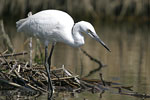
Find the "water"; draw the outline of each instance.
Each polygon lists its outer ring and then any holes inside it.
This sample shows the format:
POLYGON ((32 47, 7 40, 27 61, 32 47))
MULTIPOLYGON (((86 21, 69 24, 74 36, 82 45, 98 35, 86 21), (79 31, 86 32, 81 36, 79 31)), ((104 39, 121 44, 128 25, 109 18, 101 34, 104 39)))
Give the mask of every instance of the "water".
MULTIPOLYGON (((85 35, 85 45, 81 47, 93 57, 101 61, 102 63, 107 65, 107 67, 102 68, 102 70, 96 72, 88 77, 86 78, 93 79, 99 79, 99 72, 103 73, 103 76, 105 80, 110 81, 121 83, 121 84, 129 86, 134 86, 132 90, 142 93, 150 93, 150 77, 149 79, 150 71, 150 60, 149 62, 150 56, 150 32, 149 25, 145 24, 129 23, 116 24, 118 23, 106 23, 96 22, 98 23, 94 25, 98 34, 101 38, 108 46, 111 50, 113 52, 109 52, 97 42, 85 35)), ((81 76, 82 77, 86 76, 89 72, 98 67, 96 63, 92 61, 79 50, 80 49, 70 47, 62 43, 57 43, 56 47, 55 48, 53 57, 52 61, 52 65, 58 67, 62 67, 60 66, 65 65, 66 69, 70 70, 76 74, 81 76)), ((29 47, 28 46, 27 37, 20 33, 16 33, 15 23, 11 23, 5 22, 5 28, 11 39, 14 46, 15 52, 18 52, 27 51, 29 47)), ((95 100, 99 100, 99 93, 94 94, 87 92, 86 92, 78 94, 73 94, 76 96, 70 96, 72 95, 66 93, 62 94, 58 94, 56 100, 62 100, 63 97, 64 99, 65 100, 84 100, 84 98, 89 100, 93 99, 95 100)), ((116 94, 110 91, 106 91, 102 96, 101 100, 138 100, 136 99, 138 98, 129 96, 116 94)), ((43 99, 47 96, 43 95, 36 99, 39 99, 37 100, 43 99)), ((4 47, 1 42, 2 49, 1 47, 1 51, 5 49, 5 45, 4 47)), ((34 41, 33 46, 35 49, 36 45, 36 41, 34 41)), ((28 55, 21 59, 28 59, 28 55)), ((33 50, 34 54, 35 54, 36 50, 33 50)), ((43 54, 44 53, 44 49, 42 49, 43 54)), ((43 48, 42 44, 40 48, 43 48)))

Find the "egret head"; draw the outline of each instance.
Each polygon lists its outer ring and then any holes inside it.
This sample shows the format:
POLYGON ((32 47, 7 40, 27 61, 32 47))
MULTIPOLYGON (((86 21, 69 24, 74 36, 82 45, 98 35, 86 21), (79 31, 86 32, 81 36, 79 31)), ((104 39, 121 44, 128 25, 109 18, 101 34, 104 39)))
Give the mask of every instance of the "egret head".
POLYGON ((95 29, 94 28, 90 23, 85 21, 81 21, 81 23, 82 23, 80 27, 81 29, 80 28, 81 32, 82 33, 86 33, 87 34, 94 39, 104 46, 108 51, 111 51, 106 45, 100 38, 96 33, 95 29))

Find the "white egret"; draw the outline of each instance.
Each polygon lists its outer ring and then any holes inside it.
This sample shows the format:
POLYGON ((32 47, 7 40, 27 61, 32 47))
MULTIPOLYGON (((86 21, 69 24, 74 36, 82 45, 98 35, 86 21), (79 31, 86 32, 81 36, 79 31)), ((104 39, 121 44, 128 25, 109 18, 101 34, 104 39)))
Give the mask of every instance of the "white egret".
POLYGON ((83 45, 84 43, 84 38, 83 33, 87 34, 94 39, 104 46, 109 52, 110 50, 105 44, 99 37, 96 33, 94 28, 89 22, 83 21, 82 21, 75 23, 71 16, 65 12, 57 10, 45 10, 40 12, 39 12, 24 19, 22 19, 16 22, 17 30, 18 32, 22 32, 26 33, 31 36, 35 36, 41 40, 44 43, 45 47, 45 67, 47 72, 48 78, 48 89, 51 93, 51 97, 52 96, 52 92, 53 90, 50 75, 51 58, 53 51, 56 42, 62 42, 71 46, 75 47, 79 47, 83 45), (47 56, 48 52, 48 44, 52 42, 52 46, 49 57, 47 56))

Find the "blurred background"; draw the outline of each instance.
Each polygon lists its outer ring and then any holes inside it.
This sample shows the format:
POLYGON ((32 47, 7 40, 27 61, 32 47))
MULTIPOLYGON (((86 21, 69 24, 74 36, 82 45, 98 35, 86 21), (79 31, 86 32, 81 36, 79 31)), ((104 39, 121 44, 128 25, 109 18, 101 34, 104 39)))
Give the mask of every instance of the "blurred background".
MULTIPOLYGON (((58 67, 65 65, 65 67, 81 77, 84 77, 88 75, 89 79, 99 79, 99 72, 103 73, 105 80, 110 80, 121 83, 134 86, 134 90, 144 93, 150 92, 150 77, 149 79, 150 71, 150 0, 0 0, 0 18, 1 22, 0 37, 0 52, 4 52, 7 48, 9 53, 16 53, 25 51, 29 51, 29 37, 22 33, 17 33, 15 24, 19 19, 27 17, 28 12, 36 13, 42 10, 49 9, 56 9, 61 10, 66 12, 72 16, 75 22, 83 20, 88 21, 93 24, 97 33, 101 38, 108 46, 112 52, 109 52, 98 43, 87 36, 85 36, 85 45, 81 47, 89 54, 93 57, 101 61, 102 63, 108 65, 100 70, 98 68, 98 64, 92 61, 86 56, 77 48, 73 48, 66 45, 62 43, 57 43, 52 60, 52 65, 58 67), (95 72, 89 75, 89 73, 94 70, 95 72), (3 36, 4 32, 7 36, 4 36, 3 36), (7 39, 3 38, 7 37, 7 39)), ((33 41, 33 61, 42 64, 44 55, 44 49, 43 45, 34 38, 33 41)), ((130 98, 130 100, 137 100, 137 98, 123 97, 122 96, 110 95, 109 93, 102 99, 121 100, 119 99, 125 100, 130 98)), ((18 59, 25 60, 29 60, 29 55, 20 58, 18 59)), ((81 96, 89 98, 89 100, 94 97, 87 94, 81 96)), ((95 100, 99 97, 98 96, 94 96, 95 100)))

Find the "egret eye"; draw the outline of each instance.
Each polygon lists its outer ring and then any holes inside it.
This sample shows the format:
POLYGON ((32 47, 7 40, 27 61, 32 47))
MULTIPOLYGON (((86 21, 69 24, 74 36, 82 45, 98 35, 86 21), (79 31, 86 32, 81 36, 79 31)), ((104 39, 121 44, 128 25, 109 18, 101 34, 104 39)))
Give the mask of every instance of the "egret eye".
POLYGON ((87 32, 91 33, 91 30, 89 29, 87 29, 87 32))

